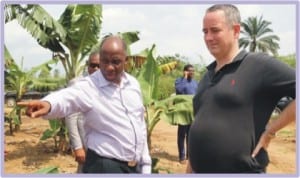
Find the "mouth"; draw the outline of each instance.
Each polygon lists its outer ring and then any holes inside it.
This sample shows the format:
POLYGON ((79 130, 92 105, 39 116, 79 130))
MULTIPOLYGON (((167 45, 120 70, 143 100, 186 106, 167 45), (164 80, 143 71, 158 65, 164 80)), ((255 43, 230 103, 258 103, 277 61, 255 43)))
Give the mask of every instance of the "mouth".
POLYGON ((110 78, 114 77, 116 75, 112 72, 110 73, 106 73, 106 76, 110 78))

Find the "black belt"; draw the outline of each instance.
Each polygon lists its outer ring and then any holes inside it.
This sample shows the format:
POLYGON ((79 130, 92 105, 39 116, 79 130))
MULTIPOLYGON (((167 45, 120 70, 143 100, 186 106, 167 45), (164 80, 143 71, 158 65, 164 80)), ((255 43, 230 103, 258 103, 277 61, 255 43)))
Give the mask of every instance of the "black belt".
POLYGON ((103 159, 107 159, 117 162, 124 164, 125 164, 130 167, 136 167, 137 163, 138 162, 134 160, 132 161, 122 161, 114 158, 110 158, 104 157, 98 154, 94 151, 90 149, 88 149, 88 152, 92 153, 93 155, 103 159))

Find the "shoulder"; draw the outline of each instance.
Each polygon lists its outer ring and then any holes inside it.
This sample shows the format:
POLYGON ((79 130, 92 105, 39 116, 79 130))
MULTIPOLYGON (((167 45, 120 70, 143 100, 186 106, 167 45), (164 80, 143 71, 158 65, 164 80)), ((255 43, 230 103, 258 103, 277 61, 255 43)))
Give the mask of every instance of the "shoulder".
POLYGON ((139 88, 140 85, 137 79, 133 76, 125 72, 124 74, 127 81, 128 80, 130 83, 131 84, 135 86, 138 86, 139 88))
POLYGON ((192 82, 197 84, 199 82, 195 80, 195 79, 191 80, 194 81, 192 82))
POLYGON ((183 80, 183 77, 178 77, 177 79, 176 77, 175 83, 180 82, 183 80))
POLYGON ((85 90, 87 86, 88 87, 93 86, 95 82, 93 77, 90 75, 86 76, 81 76, 71 80, 71 82, 70 80, 68 86, 70 86, 75 89, 81 90, 85 90))
POLYGON ((275 59, 275 58, 271 56, 266 53, 258 52, 249 52, 245 58, 245 59, 253 62, 258 62, 256 61, 263 62, 268 62, 270 60, 275 59))
POLYGON ((286 64, 274 57, 269 55, 270 54, 259 52, 249 52, 247 56, 246 57, 247 64, 251 64, 251 62, 254 66, 255 64, 255 68, 259 68, 261 67, 265 69, 266 68, 272 68, 276 66, 281 66, 279 67, 286 66, 286 64))
POLYGON ((76 77, 72 79, 68 82, 68 86, 71 86, 80 81, 84 79, 84 77, 83 76, 80 76, 76 77))

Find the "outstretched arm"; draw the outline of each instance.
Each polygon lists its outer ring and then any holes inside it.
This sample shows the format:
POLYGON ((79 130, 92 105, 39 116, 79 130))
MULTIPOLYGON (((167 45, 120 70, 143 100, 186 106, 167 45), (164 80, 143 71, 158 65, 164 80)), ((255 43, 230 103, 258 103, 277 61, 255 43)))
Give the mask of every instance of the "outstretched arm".
POLYGON ((36 100, 32 100, 30 101, 18 102, 17 105, 23 107, 27 107, 26 111, 26 115, 30 116, 28 117, 36 118, 48 114, 51 108, 51 106, 49 102, 45 101, 36 100))

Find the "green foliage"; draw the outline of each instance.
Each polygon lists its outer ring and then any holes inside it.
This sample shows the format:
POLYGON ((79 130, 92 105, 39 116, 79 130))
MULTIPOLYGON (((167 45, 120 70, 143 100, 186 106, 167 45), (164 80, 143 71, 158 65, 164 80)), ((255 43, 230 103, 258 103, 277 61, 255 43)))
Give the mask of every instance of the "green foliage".
POLYGON ((294 54, 289 54, 291 55, 283 56, 279 56, 276 58, 283 62, 290 66, 290 67, 295 68, 296 68, 296 55, 294 54))
MULTIPOLYGON (((146 117, 145 117, 147 128, 147 133, 148 145, 151 149, 151 135, 153 130, 156 125, 162 118, 170 123, 183 123, 181 124, 189 123, 190 117, 181 117, 184 116, 192 115, 191 108, 192 110, 191 104, 191 99, 186 99, 185 96, 177 95, 167 99, 159 101, 158 92, 159 81, 162 75, 156 60, 153 56, 153 53, 155 49, 155 45, 153 45, 150 51, 147 49, 142 52, 147 56, 145 64, 143 64, 141 69, 136 73, 136 77, 140 83, 144 101, 144 105, 146 109, 146 117), (174 116, 176 115, 180 116, 180 119, 174 116), (190 102, 189 104, 186 103, 190 102)), ((170 81, 166 81, 166 82, 170 84, 170 81)), ((173 81, 171 85, 175 84, 173 81)))
POLYGON ((176 77, 173 76, 175 75, 169 74, 165 74, 160 76, 160 79, 158 83, 159 88, 158 93, 158 100, 160 100, 170 97, 171 95, 175 93, 175 88, 174 84, 176 77))
MULTIPOLYGON (((43 70, 51 70, 51 66, 49 66, 55 62, 51 60, 40 65, 39 65, 32 68, 28 71, 24 71, 21 66, 23 65, 19 66, 15 63, 11 63, 11 64, 7 66, 6 71, 5 79, 6 81, 5 89, 8 90, 16 91, 17 93, 17 100, 21 100, 22 97, 25 92, 30 90, 35 87, 34 86, 35 84, 40 85, 41 85, 41 81, 37 80, 34 76, 38 73, 43 70)), ((45 85, 51 85, 51 83, 46 82, 48 83, 42 83, 45 85)))
POLYGON ((63 88, 65 84, 66 83, 65 78, 59 77, 61 78, 48 77, 50 78, 37 78, 33 79, 33 84, 31 89, 35 91, 44 92, 54 91, 60 89, 58 88, 63 88))
POLYGON ((13 109, 6 115, 5 116, 5 122, 8 122, 9 123, 10 133, 12 136, 14 131, 13 127, 15 126, 15 130, 15 131, 19 131, 17 130, 16 129, 17 127, 18 129, 21 124, 21 120, 19 112, 20 114, 21 112, 21 107, 20 107, 16 105, 15 105, 13 109))
POLYGON ((148 54, 146 62, 143 66, 142 68, 137 75, 137 78, 141 86, 143 97, 144 105, 148 105, 150 103, 155 99, 157 99, 157 90, 160 71, 152 54, 155 47, 155 45, 154 44, 148 54))
POLYGON ((64 28, 44 10, 39 4, 32 5, 8 4, 5 4, 5 23, 16 19, 20 25, 30 33, 37 41, 40 45, 51 50, 55 52, 64 52, 63 48, 60 44, 60 40, 64 40, 66 36, 66 32, 64 28))
POLYGON ((52 173, 56 174, 59 173, 58 167, 56 166, 51 166, 44 168, 40 169, 33 173, 40 174, 54 174, 52 173))
POLYGON ((52 119, 47 121, 49 121, 49 123, 50 129, 48 129, 45 131, 40 139, 41 140, 45 140, 49 138, 55 137, 59 131, 60 129, 61 122, 60 120, 52 119))
POLYGON ((161 112, 160 117, 162 119, 169 123, 169 124, 176 125, 180 124, 181 125, 186 125, 191 124, 194 119, 193 112, 193 108, 192 103, 193 95, 175 95, 160 101, 157 101, 155 104, 156 111, 160 109, 164 112, 161 112))
POLYGON ((65 143, 67 136, 67 130, 65 125, 64 120, 57 118, 53 118, 48 120, 49 122, 50 129, 48 129, 44 131, 42 137, 41 136, 40 140, 46 140, 50 138, 52 138, 54 139, 55 149, 58 150, 63 151, 63 149, 66 145, 65 144, 67 143, 65 143))
POLYGON ((158 174, 161 172, 159 171, 164 171, 168 173, 169 174, 173 173, 168 169, 164 168, 158 166, 159 159, 157 158, 152 158, 152 168, 151 173, 158 174))
POLYGON ((16 19, 20 25, 32 35, 42 47, 49 49, 53 52, 53 59, 56 61, 60 60, 65 70, 67 81, 81 74, 83 69, 82 65, 82 61, 98 41, 102 20, 102 5, 98 4, 93 5, 77 4, 78 5, 69 4, 63 13, 57 21, 51 16, 39 5, 35 4, 33 5, 5 5, 5 22, 6 22, 16 19))
MULTIPOLYGON (((125 42, 127 45, 128 46, 129 46, 134 43, 138 41, 140 39, 138 35, 139 35, 139 32, 137 31, 133 31, 135 32, 122 32, 124 33, 118 32, 119 37, 120 35, 121 37, 125 42)), ((131 53, 130 48, 127 48, 127 54, 128 56, 132 54, 131 53)))
POLYGON ((81 61, 84 56, 88 55, 94 45, 97 44, 99 36, 102 20, 102 5, 97 4, 95 5, 89 5, 79 4, 75 5, 73 4, 69 4, 63 13, 60 17, 58 21, 63 27, 67 33, 66 38, 62 41, 65 46, 69 49, 72 61, 72 65, 76 66, 77 60, 81 61))
MULTIPOLYGON (((40 65, 34 67, 30 70, 25 72, 22 68, 22 62, 20 66, 18 66, 11 57, 8 50, 7 49, 5 50, 6 56, 6 57, 11 58, 12 63, 7 63, 5 73, 5 90, 15 91, 16 93, 16 100, 17 102, 21 100, 26 91, 30 90, 34 84, 34 75, 40 71, 44 70, 44 71, 48 70, 52 70, 51 69, 50 65, 55 61, 49 61, 40 65)), ((12 134, 12 129, 11 125, 15 123, 15 131, 19 131, 20 127, 22 123, 21 118, 21 110, 20 108, 16 108, 16 117, 9 117, 12 118, 10 119, 16 121, 14 122, 10 122, 10 129, 12 134)))
POLYGON ((244 37, 239 38, 239 46, 245 48, 249 47, 249 51, 254 52, 260 51, 263 52, 270 52, 274 55, 277 55, 278 49, 280 48, 278 42, 280 40, 278 36, 274 35, 268 35, 274 31, 268 26, 272 24, 271 23, 271 22, 264 20, 262 16, 258 19, 257 17, 251 17, 247 18, 244 22, 240 23, 243 28, 240 33, 244 35, 244 37))
POLYGON ((5 68, 14 63, 15 63, 10 53, 6 47, 6 45, 4 45, 4 52, 5 64, 5 68))

